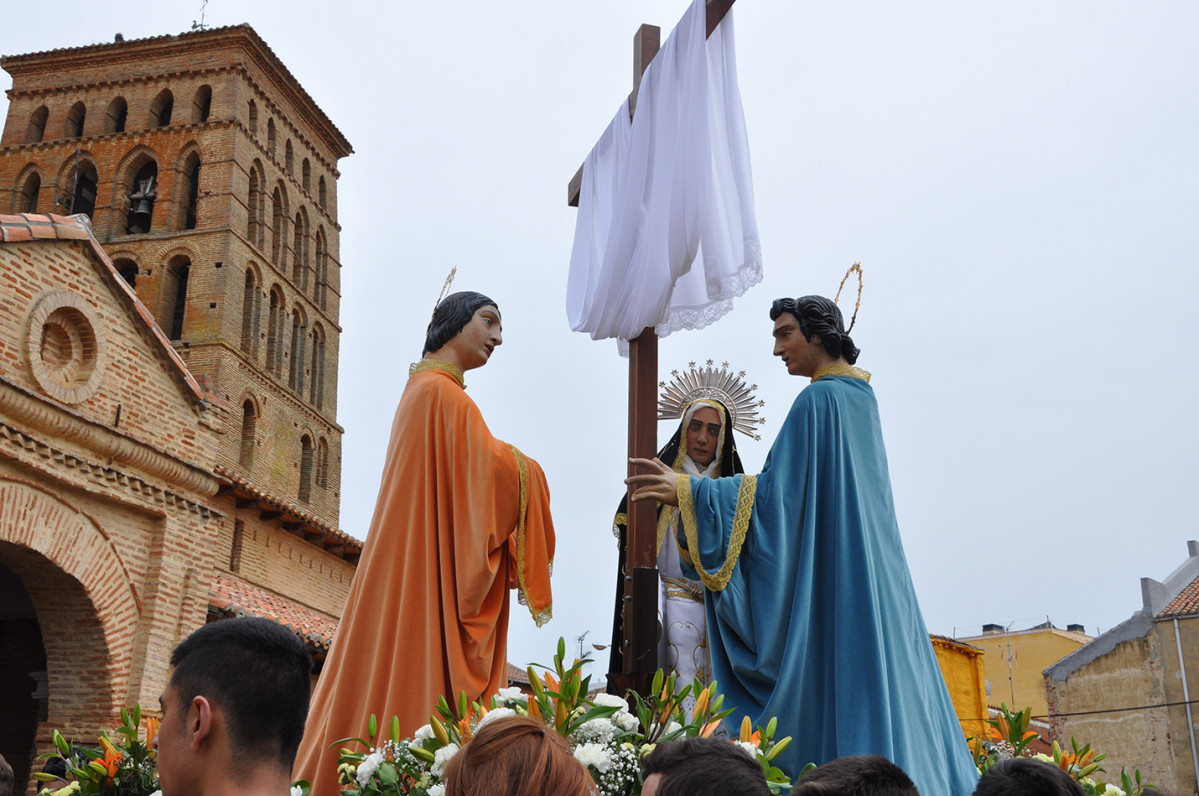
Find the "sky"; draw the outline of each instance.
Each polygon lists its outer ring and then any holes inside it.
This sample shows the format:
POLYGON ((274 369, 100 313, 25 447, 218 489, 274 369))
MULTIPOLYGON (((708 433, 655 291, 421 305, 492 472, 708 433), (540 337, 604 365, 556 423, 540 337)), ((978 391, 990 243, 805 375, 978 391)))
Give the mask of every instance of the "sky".
MULTIPOLYGON (((866 283, 854 337, 878 398, 905 551, 929 631, 974 636, 986 622, 1023 629, 1045 621, 1083 624, 1090 635, 1110 628, 1141 608, 1140 577, 1163 579, 1186 558, 1186 540, 1198 537, 1193 508, 1199 438, 1194 418, 1199 180, 1199 5, 1189 1, 1038 0, 933 2, 744 0, 733 9, 739 75, 751 152, 765 278, 712 328, 669 336, 660 344, 661 373, 711 358, 745 371, 766 403, 763 441, 738 440, 747 469, 757 470, 802 381, 771 356, 769 305, 774 297, 834 292, 848 265, 861 261, 866 283)), ((687 6, 686 0, 527 0, 519 3, 212 0, 203 11, 209 26, 251 23, 353 145, 338 182, 342 290, 338 420, 344 428, 340 527, 361 539, 369 526, 394 409, 448 270, 459 267, 455 286, 495 297, 503 314, 504 343, 485 368, 467 373, 467 387, 493 432, 540 462, 549 479, 557 533, 553 620, 539 631, 514 603, 509 660, 549 663, 559 635, 575 649, 609 641, 617 553, 610 527, 625 471, 627 368, 613 343, 570 332, 565 313, 565 285, 576 211, 566 206, 566 185, 632 86, 632 36, 641 23, 660 25, 665 38, 687 6)), ((64 0, 49 22, 44 5, 4 4, 0 53, 10 54, 183 32, 201 17, 201 2, 116 3, 64 0)))

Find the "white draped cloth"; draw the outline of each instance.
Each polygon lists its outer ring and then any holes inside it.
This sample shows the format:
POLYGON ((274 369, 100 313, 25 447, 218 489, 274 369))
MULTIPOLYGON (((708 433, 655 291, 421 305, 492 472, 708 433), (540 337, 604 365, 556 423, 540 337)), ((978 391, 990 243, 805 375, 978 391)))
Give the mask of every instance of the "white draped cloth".
POLYGON ((615 338, 625 342, 652 326, 660 337, 682 329, 702 329, 732 310, 732 300, 761 280, 761 256, 753 199, 748 142, 737 79, 731 10, 707 40, 705 0, 695 0, 643 75, 632 121, 627 99, 585 160, 567 290, 567 311, 572 330, 590 333, 593 339, 615 338))

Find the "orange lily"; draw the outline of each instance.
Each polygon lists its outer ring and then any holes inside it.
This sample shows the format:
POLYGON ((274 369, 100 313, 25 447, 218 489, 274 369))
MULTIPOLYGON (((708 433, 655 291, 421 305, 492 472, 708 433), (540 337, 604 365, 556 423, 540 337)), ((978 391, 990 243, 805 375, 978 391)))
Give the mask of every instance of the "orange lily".
POLYGON ((752 729, 752 723, 748 715, 743 718, 740 729, 739 740, 742 742, 746 742, 750 740, 752 729))
POLYGON ((711 693, 709 689, 703 689, 696 699, 693 709, 692 714, 693 717, 704 715, 704 713, 707 707, 711 693))
POLYGON ((110 778, 115 777, 123 756, 122 752, 114 747, 108 739, 102 736, 99 743, 104 751, 104 758, 101 762, 110 778))
POLYGON ((720 720, 715 720, 705 725, 699 733, 699 737, 706 738, 711 736, 714 731, 718 728, 721 723, 720 720))
POLYGON ((146 742, 146 746, 151 749, 153 749, 155 740, 159 730, 160 720, 156 718, 151 717, 147 719, 146 742))
POLYGON ((530 696, 527 705, 527 715, 531 718, 539 720, 542 718, 539 703, 533 696, 530 696))

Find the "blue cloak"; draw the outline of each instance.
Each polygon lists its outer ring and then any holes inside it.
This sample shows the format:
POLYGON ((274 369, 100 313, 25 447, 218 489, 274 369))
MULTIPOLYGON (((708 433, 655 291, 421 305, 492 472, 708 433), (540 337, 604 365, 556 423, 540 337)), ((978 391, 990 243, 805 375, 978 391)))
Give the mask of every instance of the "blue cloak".
POLYGON ((853 754, 881 754, 905 770, 924 796, 968 796, 977 784, 977 772, 932 649, 907 566, 896 519, 876 400, 863 370, 842 369, 855 374, 814 380, 795 400, 759 475, 714 479, 680 478, 679 495, 683 523, 678 537, 686 575, 690 566, 704 583, 712 672, 727 705, 739 709, 725 721, 733 734, 746 714, 758 725, 778 716, 777 738, 791 735, 794 741, 775 761, 790 777, 797 777, 803 766, 853 754))

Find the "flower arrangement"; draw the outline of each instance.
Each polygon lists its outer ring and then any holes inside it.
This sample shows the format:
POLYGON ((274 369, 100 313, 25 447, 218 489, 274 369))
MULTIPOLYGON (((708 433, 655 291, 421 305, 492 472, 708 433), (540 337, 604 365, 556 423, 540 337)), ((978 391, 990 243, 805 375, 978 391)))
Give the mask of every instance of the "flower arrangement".
POLYGON ((1031 718, 1031 706, 1014 713, 1003 702, 998 716, 988 721, 990 730, 987 738, 975 737, 968 739, 980 775, 984 773, 999 761, 1021 756, 1029 757, 1061 768, 1077 781, 1088 796, 1139 796, 1148 785, 1143 783, 1139 768, 1131 775, 1123 768, 1120 773, 1121 787, 1103 781, 1093 775, 1106 772, 1099 764, 1107 756, 1096 751, 1089 743, 1080 746, 1076 738, 1071 737, 1071 749, 1067 752, 1054 740, 1052 747, 1052 755, 1034 754, 1027 747, 1039 735, 1029 729, 1031 718))
MULTIPOLYGON (((583 660, 565 665, 565 642, 560 638, 553 666, 528 667, 532 695, 515 688, 503 688, 484 703, 469 703, 464 693, 453 706, 441 697, 435 715, 409 739, 400 738, 398 720, 393 717, 386 740, 379 739, 377 717, 372 714, 368 723, 368 738, 346 738, 332 744, 339 748, 339 774, 344 796, 443 796, 445 787, 442 777, 449 760, 472 739, 478 729, 494 719, 515 714, 538 718, 569 742, 575 757, 587 768, 602 796, 634 796, 640 793, 639 760, 659 743, 686 737, 709 737, 733 710, 722 710, 723 697, 716 693, 716 683, 706 686, 697 681, 677 689, 676 679, 657 671, 650 696, 635 695, 632 706, 620 697, 601 693, 589 698, 590 676, 582 676, 583 660), (695 694, 695 704, 688 713, 683 701, 695 694), (348 743, 364 747, 365 751, 342 747, 348 743), (545 670, 539 677, 534 668, 545 670)), ((756 729, 746 717, 738 737, 732 740, 758 761, 774 794, 791 785, 788 776, 772 763, 791 741, 790 737, 775 740, 776 720, 756 729)), ((308 782, 297 784, 307 792, 308 782)))
MULTIPOLYGON (((158 779, 155 761, 154 740, 158 730, 159 719, 147 717, 144 741, 140 738, 141 710, 139 705, 134 705, 132 710, 121 709, 121 725, 115 731, 117 739, 115 745, 106 732, 100 735, 98 748, 73 746, 55 729, 52 736, 57 751, 41 755, 39 760, 59 755, 66 760, 68 785, 53 791, 53 796, 153 796, 158 793, 158 779)), ((50 774, 34 773, 38 781, 52 781, 57 778, 50 774)))

